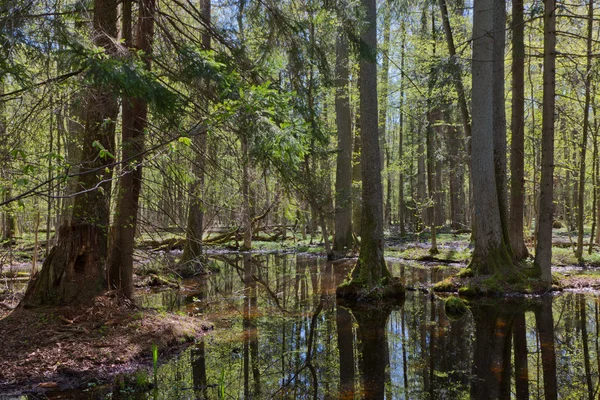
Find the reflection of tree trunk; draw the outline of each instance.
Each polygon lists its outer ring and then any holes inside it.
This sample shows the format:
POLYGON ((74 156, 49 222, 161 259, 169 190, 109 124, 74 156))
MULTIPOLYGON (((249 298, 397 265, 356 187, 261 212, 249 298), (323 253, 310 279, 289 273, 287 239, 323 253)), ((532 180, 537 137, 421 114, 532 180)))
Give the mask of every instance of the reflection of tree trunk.
POLYGON ((336 317, 338 341, 340 380, 340 398, 354 398, 354 352, 353 343, 352 316, 346 309, 338 305, 336 309, 336 317))
POLYGON ((252 262, 250 254, 244 254, 243 260, 244 282, 244 295, 243 318, 243 328, 245 333, 243 336, 243 363, 244 385, 244 397, 249 399, 250 363, 250 339, 253 333, 252 330, 251 314, 252 312, 251 308, 252 298, 251 296, 253 283, 252 274, 252 262))
POLYGON ((516 396, 517 400, 525 399, 529 399, 528 376, 527 351, 526 324, 524 311, 516 314, 513 328, 515 375, 516 396))
POLYGON ((196 399, 208 399, 207 388, 207 377, 206 373, 205 350, 205 342, 201 341, 196 347, 192 348, 191 352, 192 360, 192 372, 193 376, 194 388, 196 392, 196 399))
POLYGON ((361 371, 361 378, 363 386, 363 398, 374 399, 384 399, 385 395, 385 371, 388 366, 385 361, 389 359, 389 351, 386 334, 386 323, 391 311, 388 307, 380 309, 371 309, 362 310, 355 308, 352 311, 355 318, 358 324, 358 339, 361 345, 361 359, 359 363, 361 371))
POLYGON ((580 320, 582 335, 582 340, 584 356, 584 364, 586 377, 586 381, 588 389, 588 396, 590 400, 593 400, 594 396, 594 389, 592 379, 589 348, 587 327, 586 308, 586 296, 582 294, 578 295, 579 299, 579 304, 580 320))
POLYGON ((407 343, 405 329, 405 314, 403 311, 401 314, 401 319, 402 341, 402 348, 403 370, 403 377, 404 389, 404 393, 408 393, 408 375, 407 354, 406 347, 407 343))
POLYGON ((536 318, 536 323, 539 334, 541 352, 544 387, 544 394, 546 399, 557 399, 556 364, 556 360, 554 342, 554 325, 552 311, 552 296, 544 296, 541 300, 541 305, 535 310, 536 318))
POLYGON ((474 304, 472 309, 475 325, 475 344, 473 358, 473 374, 475 378, 471 387, 471 398, 481 399, 510 398, 510 372, 511 350, 511 332, 515 314, 503 310, 511 309, 504 304, 474 304))

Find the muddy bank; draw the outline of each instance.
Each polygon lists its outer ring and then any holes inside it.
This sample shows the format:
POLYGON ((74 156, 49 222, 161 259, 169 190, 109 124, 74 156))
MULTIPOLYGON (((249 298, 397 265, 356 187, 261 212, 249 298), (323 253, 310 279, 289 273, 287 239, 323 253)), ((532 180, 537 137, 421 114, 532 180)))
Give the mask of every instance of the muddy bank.
POLYGON ((91 380, 95 384, 114 379, 115 375, 132 372, 144 366, 152 365, 153 346, 157 347, 160 358, 183 349, 212 328, 212 325, 194 317, 143 309, 108 296, 100 296, 95 299, 95 305, 89 308, 73 307, 26 309, 19 307, 0 320, 0 337, 2 341, 0 348, 0 393, 5 394, 64 389, 86 386, 91 380))

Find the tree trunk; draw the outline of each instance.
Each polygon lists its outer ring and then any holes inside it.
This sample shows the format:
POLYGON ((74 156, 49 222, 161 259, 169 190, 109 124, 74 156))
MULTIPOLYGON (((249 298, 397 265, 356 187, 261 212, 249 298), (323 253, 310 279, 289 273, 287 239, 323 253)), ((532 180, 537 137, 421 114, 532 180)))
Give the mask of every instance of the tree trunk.
POLYGON ((494 147, 494 159, 496 183, 496 187, 503 235, 506 246, 511 254, 508 224, 507 187, 507 163, 506 156, 507 152, 506 131, 506 119, 504 93, 505 77, 504 71, 505 63, 505 54, 506 6, 504 1, 494 1, 493 41, 493 125, 494 147))
POLYGON ((494 0, 475 0, 474 4, 473 35, 473 60, 472 69, 473 89, 472 102, 473 124, 472 149, 472 167, 473 197, 475 209, 475 230, 474 234, 475 246, 471 266, 475 273, 482 274, 489 274, 507 270, 513 263, 504 241, 498 194, 497 190, 494 157, 494 87, 493 83, 494 39, 491 33, 494 26, 494 0))
MULTIPOLYGON (((0 100, 0 137, 3 141, 1 150, 2 164, 0 171, 1 177, 3 180, 10 181, 9 171, 10 169, 10 154, 11 146, 8 142, 7 137, 6 103, 0 100)), ((4 207, 2 214, 2 240, 12 242, 15 234, 16 221, 15 220, 14 208, 12 204, 9 204, 4 207)), ((9 181, 4 192, 3 200, 6 201, 12 197, 11 190, 11 185, 9 181)), ((0 95, 4 95, 4 78, 0 76, 0 95)))
POLYGON ((525 259, 528 255, 528 250, 524 242, 523 228, 524 224, 523 218, 524 214, 524 161, 525 145, 524 126, 525 122, 524 101, 524 64, 525 58, 523 6, 523 0, 513 0, 512 27, 513 32, 512 47, 513 62, 512 67, 512 107, 511 130, 511 174, 510 221, 509 225, 510 233, 510 242, 514 255, 517 260, 525 259))
POLYGON ((395 283, 391 281, 391 276, 384 259, 383 210, 383 193, 381 180, 380 155, 377 121, 378 116, 377 107, 377 79, 376 50, 377 46, 376 9, 376 0, 361 0, 365 13, 364 27, 362 31, 360 69, 359 73, 360 85, 360 116, 361 148, 362 197, 363 205, 362 210, 361 243, 358 261, 352 273, 352 277, 350 282, 339 287, 337 294, 343 297, 363 296, 368 297, 374 293, 373 289, 391 284, 392 291, 380 293, 385 296, 398 296, 395 283))
MULTIPOLYGON (((189 189, 189 204, 186 231, 186 240, 180 264, 183 265, 192 263, 201 266, 198 260, 202 253, 202 240, 204 229, 204 207, 203 203, 204 181, 204 170, 206 166, 206 160, 207 140, 206 129, 202 127, 202 131, 193 138, 194 159, 192 163, 192 171, 195 179, 191 182, 189 189)), ((201 0, 200 5, 201 17, 207 25, 211 22, 211 0, 201 0)), ((202 34, 202 46, 204 50, 209 50, 211 46, 211 38, 206 28, 202 34)), ((198 115, 202 112, 207 113, 209 104, 204 96, 201 100, 204 109, 198 110, 198 115)), ((204 86, 209 86, 206 82, 204 86)))
POLYGON ((554 210, 553 197, 554 151, 555 83, 555 69, 556 25, 555 0, 545 0, 544 19, 544 34, 543 105, 541 177, 540 188, 540 201, 538 217, 538 230, 535 263, 542 280, 548 284, 552 282, 551 269, 552 245, 552 230, 554 210))
MULTIPOLYGON (((355 113, 355 131, 354 136, 353 157, 352 178, 353 182, 352 217, 352 224, 354 231, 357 236, 361 236, 362 232, 362 220, 361 222, 362 214, 362 206, 363 202, 362 197, 361 153, 362 143, 361 145, 360 122, 360 113, 359 111, 355 113)), ((358 80, 358 89, 360 92, 360 80, 358 80)))
POLYGON ((390 50, 391 0, 386 0, 383 18, 383 52, 382 56, 381 89, 379 96, 380 100, 379 119, 379 130, 380 148, 382 152, 381 163, 381 169, 384 170, 384 157, 387 168, 386 175, 386 192, 384 214, 384 222, 385 226, 389 227, 391 220, 391 173, 389 169, 390 156, 389 153, 389 147, 387 143, 387 124, 388 102, 389 66, 390 50))
MULTIPOLYGON (((442 16, 442 23, 451 60, 453 64, 451 71, 454 85, 457 92, 460 114, 463 127, 467 140, 471 140, 472 130, 466 98, 460 65, 458 63, 452 30, 450 25, 447 7, 446 0, 438 0, 442 16)), ((471 156, 470 145, 468 147, 468 155, 471 156)))
POLYGON ((579 262, 583 263, 584 230, 585 212, 585 188, 586 166, 586 154, 590 125, 590 117, 589 113, 591 101, 591 75, 593 51, 593 30, 594 8, 594 0, 589 0, 588 9, 587 38, 587 59, 585 81, 585 100, 583 126, 583 135, 580 150, 579 183, 578 198, 578 213, 577 218, 578 236, 576 254, 579 262))
MULTIPOLYGON (((147 126, 148 108, 146 100, 139 98, 127 98, 123 98, 122 130, 122 169, 118 189, 118 196, 116 202, 116 212, 110 245, 108 265, 108 275, 109 288, 117 290, 127 298, 132 298, 133 290, 133 262, 134 242, 137 224, 137 217, 139 206, 139 199, 142 183, 142 167, 144 144, 144 132, 147 126)), ((139 12, 135 48, 144 53, 145 66, 148 71, 151 67, 150 61, 154 32, 154 24, 155 0, 141 0, 139 4, 139 12)), ((127 19, 131 20, 131 4, 129 4, 129 18, 123 17, 125 31, 125 23, 127 19)), ((130 21, 127 29, 131 29, 130 21)), ((129 47, 128 39, 125 44, 129 47)), ((126 0, 124 5, 131 1, 126 0)))
MULTIPOLYGON (((118 103, 109 88, 97 84, 89 89, 87 99, 81 169, 80 186, 85 192, 75 199, 71 225, 62 227, 59 241, 44 262, 42 269, 36 278, 31 280, 22 303, 26 306, 36 306, 45 304, 88 303, 105 288, 105 268, 109 219, 109 204, 111 189, 112 167, 106 166, 111 162, 109 157, 101 157, 97 148, 98 144, 108 151, 114 154, 114 137, 115 123, 118 111, 118 103)), ((114 54, 117 34, 117 0, 94 0, 93 37, 95 45, 104 48, 109 56, 114 54)))
POLYGON ((242 250, 250 250, 252 247, 252 226, 251 221, 252 219, 250 205, 250 157, 248 145, 248 139, 245 135, 245 131, 241 139, 242 155, 243 160, 242 163, 242 217, 243 221, 242 223, 244 231, 243 234, 243 241, 242 250))
POLYGON ((404 72, 405 58, 406 36, 406 30, 404 21, 402 21, 401 26, 401 66, 400 64, 401 73, 398 78, 400 87, 399 123, 398 148, 398 158, 400 162, 399 171, 399 177, 398 218, 400 226, 400 233, 402 237, 406 234, 405 215, 404 192, 404 166, 403 162, 404 156, 403 144, 404 136, 404 100, 405 96, 404 85, 404 72))
POLYGON ((352 229, 352 141, 351 118, 348 87, 348 77, 349 73, 348 64, 348 47, 347 40, 343 32, 340 32, 336 44, 337 53, 336 60, 336 95, 335 100, 336 122, 338 141, 338 147, 336 169, 335 226, 334 251, 341 252, 352 247, 353 242, 352 229))
MULTIPOLYGON (((435 144, 436 140, 435 136, 436 132, 435 125, 441 118, 441 114, 437 105, 433 105, 433 92, 437 79, 437 75, 432 65, 430 72, 429 80, 428 84, 429 88, 427 101, 428 105, 428 123, 426 133, 426 159, 428 198, 427 217, 431 230, 431 247, 429 251, 432 254, 439 254, 437 247, 436 216, 437 207, 436 198, 436 189, 434 180, 435 170, 435 144)), ((432 58, 436 57, 436 47, 435 43, 436 37, 435 14, 432 10, 431 17, 431 40, 433 44, 432 51, 432 58)))

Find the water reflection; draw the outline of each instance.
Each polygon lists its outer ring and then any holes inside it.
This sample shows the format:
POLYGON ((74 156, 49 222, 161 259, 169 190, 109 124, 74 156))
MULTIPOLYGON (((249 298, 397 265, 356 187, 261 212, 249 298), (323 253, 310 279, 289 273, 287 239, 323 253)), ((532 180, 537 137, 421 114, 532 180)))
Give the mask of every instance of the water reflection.
MULTIPOLYGON (((355 399, 558 398, 597 398, 599 383, 599 313, 597 296, 567 293, 556 296, 470 302, 470 312, 458 320, 446 317, 443 299, 419 291, 407 293, 405 301, 378 308, 336 303, 335 289, 349 272, 349 263, 332 264, 316 258, 298 258, 292 255, 222 256, 213 259, 221 271, 205 279, 184 282, 184 290, 159 293, 140 299, 145 306, 164 306, 198 314, 215 324, 215 331, 195 347, 161 366, 158 371, 156 397, 163 399, 271 399, 355 399)), ((434 282, 447 276, 445 271, 395 264, 390 267, 415 285, 419 282, 434 282)), ((151 399, 153 393, 140 395, 151 399)))

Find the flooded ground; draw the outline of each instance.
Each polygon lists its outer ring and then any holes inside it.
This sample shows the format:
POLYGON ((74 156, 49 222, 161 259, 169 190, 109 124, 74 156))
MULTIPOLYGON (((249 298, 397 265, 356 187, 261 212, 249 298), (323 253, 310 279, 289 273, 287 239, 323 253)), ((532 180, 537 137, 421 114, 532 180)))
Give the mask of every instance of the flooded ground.
POLYGON ((350 264, 331 264, 320 258, 291 255, 240 255, 218 255, 209 261, 220 271, 206 278, 184 281, 184 289, 141 294, 137 302, 142 306, 200 314, 215 325, 215 332, 206 336, 202 342, 169 360, 159 357, 156 372, 141 373, 134 379, 155 382, 154 389, 142 390, 124 382, 120 387, 56 394, 54 398, 228 399, 254 398, 379 399, 537 398, 598 398, 600 358, 598 294, 566 293, 553 295, 472 302, 468 313, 457 319, 446 316, 443 299, 431 294, 422 286, 444 279, 452 270, 388 262, 394 274, 405 278, 408 285, 416 289, 407 293, 405 300, 379 308, 336 302, 335 289, 349 272, 350 264))

